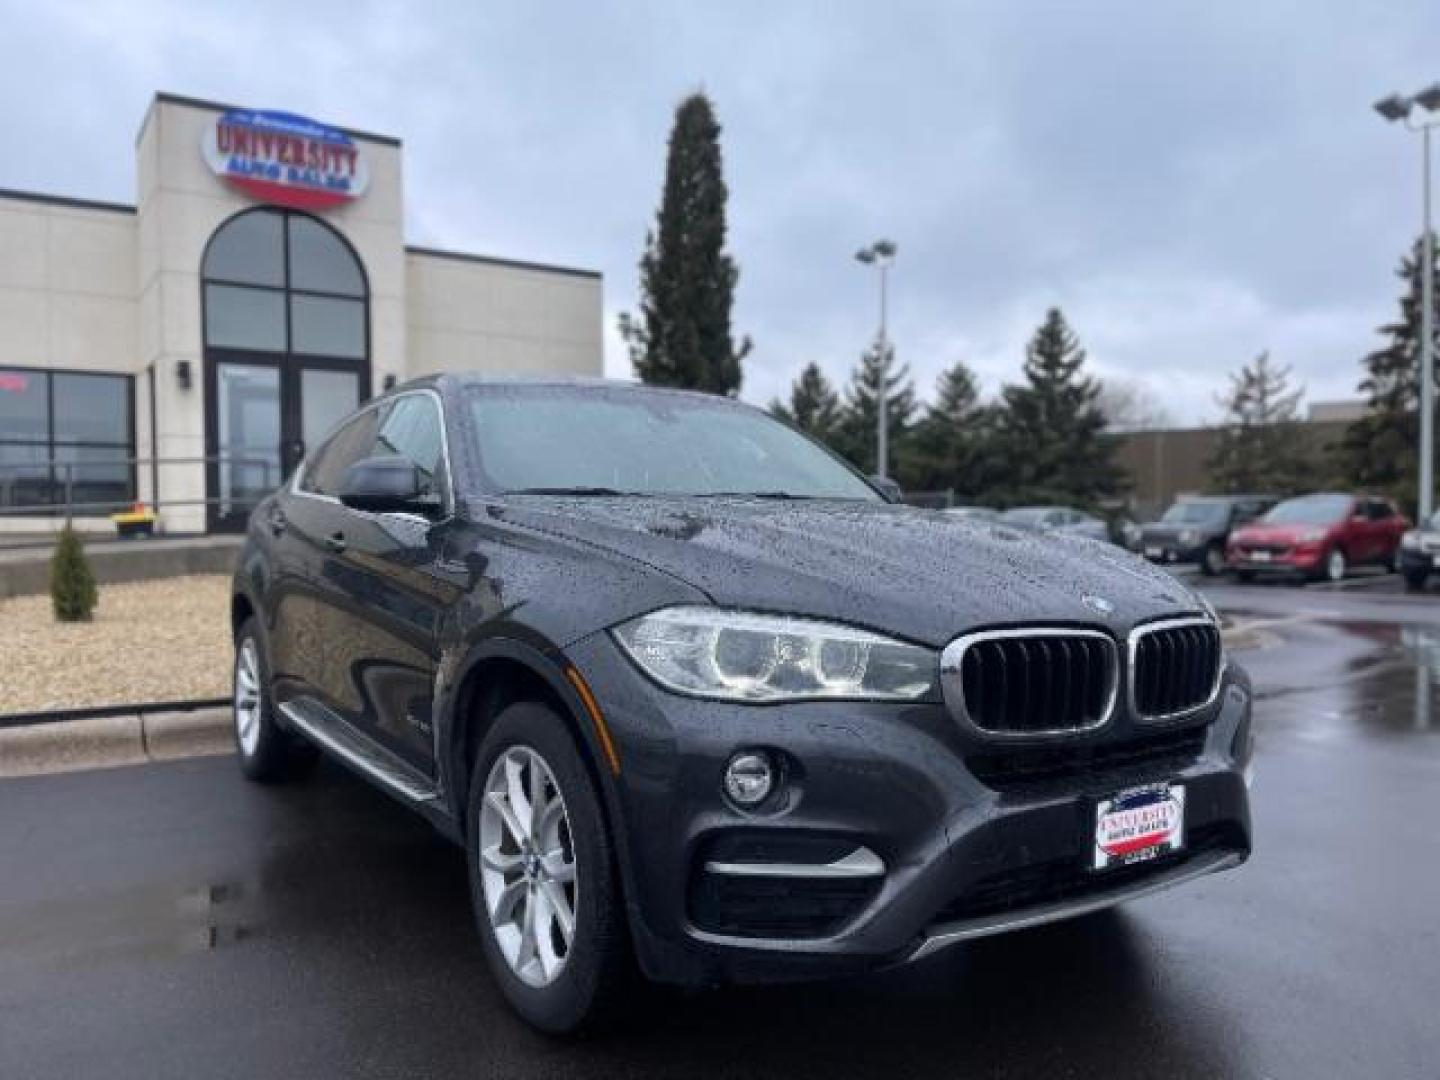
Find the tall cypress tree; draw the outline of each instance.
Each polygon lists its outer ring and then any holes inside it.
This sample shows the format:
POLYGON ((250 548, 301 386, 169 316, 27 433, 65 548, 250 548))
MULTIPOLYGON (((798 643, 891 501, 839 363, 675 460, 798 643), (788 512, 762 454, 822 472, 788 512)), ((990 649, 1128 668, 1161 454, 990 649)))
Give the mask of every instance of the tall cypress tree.
POLYGON ((792 386, 788 404, 777 399, 769 406, 772 413, 827 445, 833 445, 836 439, 841 418, 840 398, 818 365, 812 361, 803 370, 792 386))
MULTIPOLYGON (((835 448, 863 473, 877 473, 877 432, 882 371, 882 358, 878 346, 872 346, 863 356, 847 388, 835 448)), ((887 438, 892 464, 900 457, 919 405, 907 365, 894 366, 892 346, 888 380, 887 438)))
POLYGON ((1287 496, 1309 487, 1315 475, 1311 444, 1297 418, 1297 406, 1304 388, 1290 389, 1291 368, 1271 365, 1268 352, 1262 352, 1255 360, 1230 377, 1230 389, 1218 399, 1226 414, 1214 451, 1206 466, 1214 483, 1223 492, 1267 492, 1287 496))
MULTIPOLYGON (((1362 360, 1367 373, 1357 387, 1368 396, 1369 412, 1350 426, 1339 449, 1340 465, 1356 486, 1387 494, 1414 510, 1418 480, 1418 418, 1422 298, 1421 241, 1417 239, 1410 253, 1402 259, 1396 273, 1404 283, 1398 320, 1378 329, 1389 340, 1362 360)), ((1435 320, 1437 353, 1440 353, 1440 273, 1437 277, 1435 320)), ((1432 251, 1436 242, 1432 234, 1432 251)))
POLYGON ((620 315, 619 326, 638 376, 648 384, 696 389, 729 396, 737 395, 742 381, 741 361, 751 348, 748 338, 737 348, 731 334, 731 308, 739 270, 725 250, 727 189, 723 176, 719 123, 708 96, 696 92, 679 104, 670 137, 663 193, 655 228, 647 234, 645 251, 640 262, 640 316, 620 315))
POLYGON ((1058 503, 1093 509, 1124 490, 1125 475, 1114 459, 1116 442, 1102 435, 1107 421, 1096 405, 1101 386, 1082 372, 1086 354, 1059 309, 1051 308, 1027 346, 1023 385, 1004 388, 1001 427, 1002 450, 1010 463, 1010 479, 1002 498, 1011 503, 1058 503))

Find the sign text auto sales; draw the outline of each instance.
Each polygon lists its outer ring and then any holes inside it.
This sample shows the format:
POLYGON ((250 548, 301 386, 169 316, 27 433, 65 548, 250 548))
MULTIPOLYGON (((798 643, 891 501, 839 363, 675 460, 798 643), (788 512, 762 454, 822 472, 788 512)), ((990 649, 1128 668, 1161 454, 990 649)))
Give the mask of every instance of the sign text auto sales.
POLYGON ((304 209, 322 209, 352 200, 362 194, 368 183, 368 168, 359 148, 349 134, 306 118, 281 112, 234 109, 224 112, 206 132, 201 151, 214 171, 232 185, 263 201, 304 209))

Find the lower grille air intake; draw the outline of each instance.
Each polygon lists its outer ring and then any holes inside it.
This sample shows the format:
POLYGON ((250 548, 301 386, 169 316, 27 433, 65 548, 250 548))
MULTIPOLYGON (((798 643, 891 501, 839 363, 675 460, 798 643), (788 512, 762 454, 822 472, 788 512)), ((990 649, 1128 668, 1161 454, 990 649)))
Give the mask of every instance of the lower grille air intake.
POLYGON ((949 707, 983 733, 1000 736, 1029 736, 1078 733, 1102 726, 1109 718, 1114 704, 1118 675, 1117 649, 1112 638, 1102 632, 1070 628, 1028 628, 979 632, 957 639, 941 654, 942 682, 949 707))

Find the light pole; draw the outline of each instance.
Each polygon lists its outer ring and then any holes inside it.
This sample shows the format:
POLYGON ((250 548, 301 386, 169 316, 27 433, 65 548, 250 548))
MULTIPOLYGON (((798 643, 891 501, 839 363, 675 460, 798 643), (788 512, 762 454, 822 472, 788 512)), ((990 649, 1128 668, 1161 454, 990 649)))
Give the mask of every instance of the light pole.
POLYGON ((888 404, 890 353, 887 330, 888 270, 897 252, 897 245, 889 240, 881 239, 855 253, 855 258, 861 263, 878 267, 880 288, 880 315, 877 344, 880 355, 880 379, 878 391, 877 451, 877 476, 888 479, 888 404))
POLYGON ((1433 509, 1434 397, 1434 339, 1433 310, 1434 264, 1431 237, 1431 164, 1430 133, 1432 128, 1440 124, 1440 116, 1433 115, 1440 109, 1440 83, 1436 83, 1410 97, 1394 94, 1376 103, 1375 108, 1386 121, 1403 122, 1408 130, 1420 132, 1422 149, 1422 238, 1420 259, 1421 289, 1420 425, 1418 515, 1421 522, 1428 521, 1433 509), (1416 105, 1422 106, 1430 115, 1416 122, 1411 118, 1416 105))

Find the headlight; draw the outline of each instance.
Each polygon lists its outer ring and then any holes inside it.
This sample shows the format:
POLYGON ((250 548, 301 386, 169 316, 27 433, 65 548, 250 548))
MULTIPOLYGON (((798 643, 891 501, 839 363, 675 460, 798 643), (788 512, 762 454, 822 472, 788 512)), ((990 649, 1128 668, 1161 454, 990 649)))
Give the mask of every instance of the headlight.
POLYGON ((1422 547, 1421 536, 1418 530, 1412 530, 1404 533, 1401 539, 1401 546, 1410 550, 1417 550, 1422 547))
POLYGON ((1297 535, 1297 542, 1303 544, 1319 543, 1325 539, 1327 534, 1326 530, 1322 529, 1309 529, 1301 532, 1297 535))
POLYGON ((683 694, 745 702, 832 699, 916 700, 934 694, 938 660, 934 651, 855 628, 808 619, 730 611, 699 606, 666 608, 622 624, 611 631, 623 649, 647 675, 666 688, 683 694))
POLYGON ((1178 539, 1181 545, 1186 546, 1192 546, 1199 542, 1199 533, 1194 530, 1183 530, 1178 534, 1178 539))

